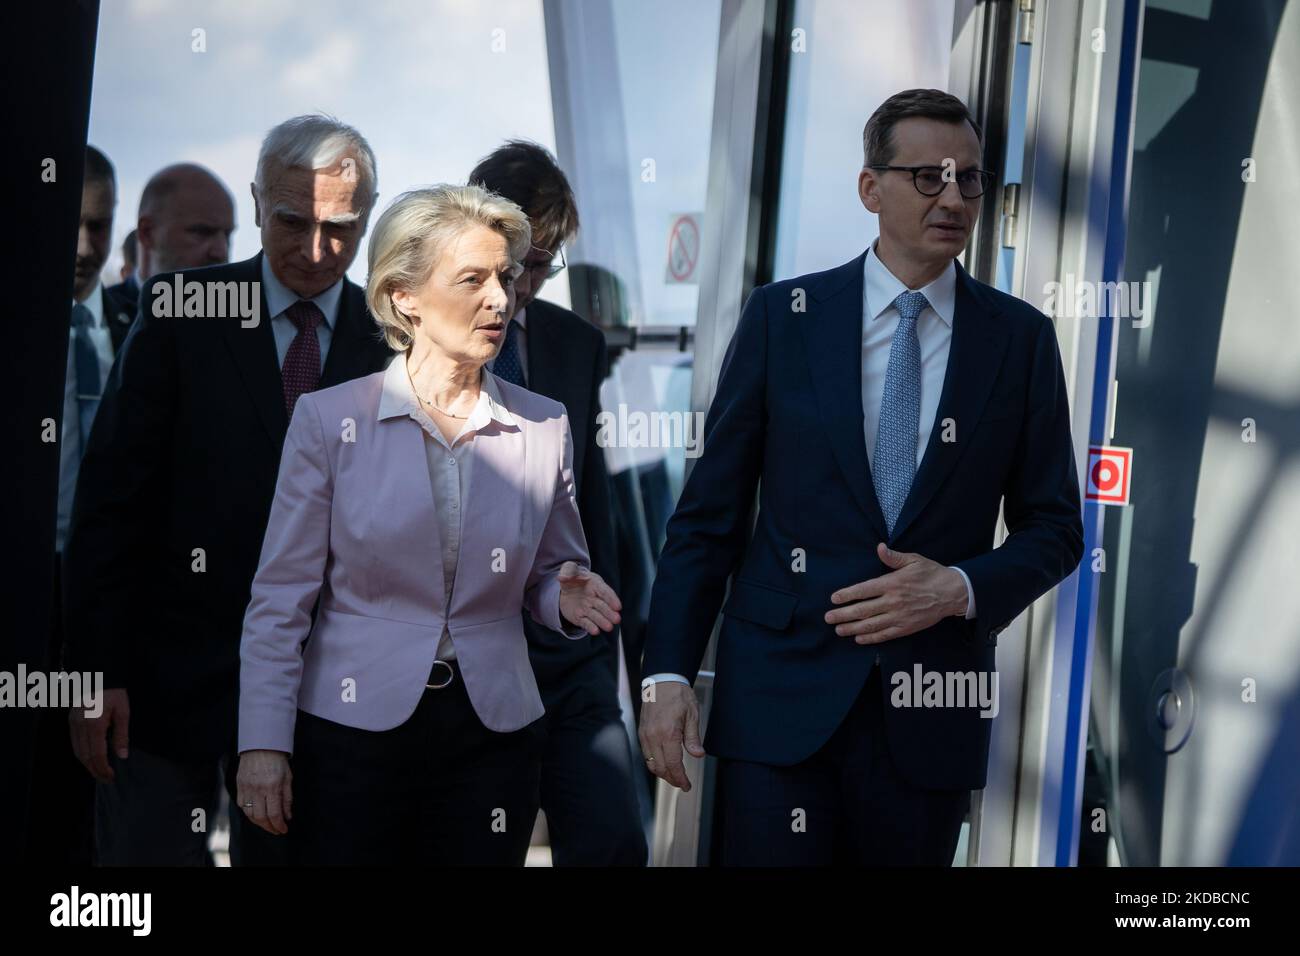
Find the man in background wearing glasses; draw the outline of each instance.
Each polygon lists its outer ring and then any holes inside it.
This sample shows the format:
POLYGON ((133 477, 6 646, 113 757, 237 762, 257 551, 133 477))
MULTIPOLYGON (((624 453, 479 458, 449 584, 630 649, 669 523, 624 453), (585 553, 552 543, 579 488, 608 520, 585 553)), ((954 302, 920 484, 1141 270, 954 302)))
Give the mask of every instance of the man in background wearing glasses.
POLYGON ((690 789, 681 751, 718 756, 724 862, 734 865, 952 864, 971 791, 985 786, 992 714, 998 705, 977 691, 996 690, 995 636, 1038 597, 1073 571, 1082 555, 1082 525, 1065 384, 1052 323, 1034 308, 973 279, 958 265, 992 174, 982 168, 981 131, 961 101, 938 90, 908 90, 887 99, 866 124, 857 197, 879 220, 879 240, 837 269, 766 285, 751 294, 723 363, 699 457, 669 524, 653 591, 646 642, 640 739, 647 766, 674 786, 690 789), (705 747, 700 747, 698 705, 691 689, 733 570, 717 650, 714 692, 705 747), (1001 505, 1010 535, 992 548, 1001 505), (760 486, 759 510, 750 535, 750 512, 760 486))
MULTIPOLYGON (((596 442, 599 390, 608 370, 603 332, 570 310, 536 298, 542 284, 565 268, 563 246, 576 235, 579 223, 575 199, 566 177, 550 153, 535 143, 512 139, 489 155, 472 171, 468 180, 517 203, 528 217, 533 231, 532 244, 515 285, 516 309, 500 351, 489 367, 495 375, 564 404, 573 436, 573 469, 577 502, 593 569, 617 592, 617 556, 604 451, 596 442)), ((648 852, 634 788, 630 747, 618 702, 619 630, 573 641, 534 623, 525 610, 524 622, 532 664, 546 712, 541 721, 546 741, 542 759, 541 808, 546 817, 553 866, 645 865, 648 852)))

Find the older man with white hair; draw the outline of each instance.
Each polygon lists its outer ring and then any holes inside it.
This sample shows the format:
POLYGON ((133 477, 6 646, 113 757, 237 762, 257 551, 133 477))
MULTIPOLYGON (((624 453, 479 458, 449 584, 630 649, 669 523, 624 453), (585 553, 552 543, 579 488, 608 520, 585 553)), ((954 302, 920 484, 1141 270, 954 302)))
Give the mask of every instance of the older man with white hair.
MULTIPOLYGON (((374 154, 358 131, 327 116, 294 117, 271 130, 262 144, 252 188, 263 251, 243 262, 155 276, 144 286, 139 314, 109 378, 81 468, 65 562, 68 667, 104 672, 105 699, 102 716, 92 719, 75 710, 71 728, 74 751, 97 781, 96 848, 100 865, 202 865, 223 772, 233 799, 241 627, 275 488, 283 441, 294 404, 301 394, 379 371, 391 357, 365 304, 364 291, 344 276, 358 251, 377 192, 374 154)), ((283 838, 240 824, 233 813, 231 857, 235 864, 284 862, 283 838)))

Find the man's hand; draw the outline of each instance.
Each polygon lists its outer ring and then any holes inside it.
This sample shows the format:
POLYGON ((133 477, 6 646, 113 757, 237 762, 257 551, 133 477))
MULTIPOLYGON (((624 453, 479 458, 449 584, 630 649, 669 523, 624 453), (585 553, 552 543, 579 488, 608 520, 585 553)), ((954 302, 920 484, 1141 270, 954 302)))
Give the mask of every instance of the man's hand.
POLYGON ((915 553, 895 552, 881 542, 876 549, 880 558, 893 571, 871 580, 842 588, 831 595, 832 603, 840 606, 826 613, 825 620, 835 625, 838 636, 852 636, 858 644, 877 644, 903 637, 928 628, 947 616, 962 616, 966 613, 968 597, 965 582, 959 572, 915 553))
POLYGON ((240 809, 250 821, 270 833, 280 835, 287 834, 292 806, 292 775, 287 754, 281 751, 265 750, 251 750, 241 753, 237 776, 236 796, 240 809))
POLYGON ((103 709, 98 717, 86 717, 83 709, 75 707, 70 710, 69 719, 72 748, 77 758, 97 781, 111 784, 115 775, 107 756, 108 738, 110 733, 115 754, 121 759, 129 758, 128 739, 130 709, 127 690, 123 688, 111 688, 103 691, 103 709))
POLYGON ((676 681, 660 681, 653 684, 654 699, 642 703, 638 737, 647 767, 657 776, 686 793, 692 786, 684 768, 683 745, 686 751, 698 758, 706 756, 699 737, 699 707, 694 691, 690 686, 676 681))

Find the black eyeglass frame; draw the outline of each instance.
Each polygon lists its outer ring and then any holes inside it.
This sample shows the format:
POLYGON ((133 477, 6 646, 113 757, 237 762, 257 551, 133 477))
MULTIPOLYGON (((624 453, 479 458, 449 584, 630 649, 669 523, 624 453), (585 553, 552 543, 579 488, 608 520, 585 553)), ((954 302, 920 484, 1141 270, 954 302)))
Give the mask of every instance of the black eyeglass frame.
POLYGON ((905 166, 881 164, 872 164, 867 167, 874 170, 890 170, 911 172, 914 187, 922 196, 931 197, 940 195, 951 180, 957 182, 960 195, 964 198, 971 199, 979 198, 996 182, 997 176, 993 171, 976 168, 962 170, 957 173, 957 177, 967 173, 977 173, 981 175, 983 184, 979 192, 973 195, 967 195, 962 189, 960 179, 943 180, 942 175, 946 167, 933 165, 905 166), (919 186, 918 177, 919 172, 925 170, 939 170, 942 184, 937 191, 927 193, 919 186))
MULTIPOLYGON (((526 271, 535 272, 545 268, 546 272, 544 281, 548 281, 554 278, 568 266, 564 254, 564 248, 562 244, 552 256, 551 262, 544 267, 540 265, 531 266, 521 262, 522 269, 526 271), (560 265, 555 265, 555 259, 558 255, 560 265)), ((535 246, 530 246, 531 250, 545 253, 549 251, 535 246)))

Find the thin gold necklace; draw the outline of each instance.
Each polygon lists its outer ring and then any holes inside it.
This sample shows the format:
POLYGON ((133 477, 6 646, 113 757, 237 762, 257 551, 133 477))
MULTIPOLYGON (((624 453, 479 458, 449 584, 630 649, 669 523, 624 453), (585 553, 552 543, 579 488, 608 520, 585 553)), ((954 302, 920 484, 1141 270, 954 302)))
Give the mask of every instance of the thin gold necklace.
POLYGON ((411 385, 412 391, 418 399, 446 416, 459 420, 467 420, 470 415, 458 415, 450 412, 442 408, 430 399, 420 396, 411 377, 408 364, 406 368, 408 377, 408 381, 411 385))

